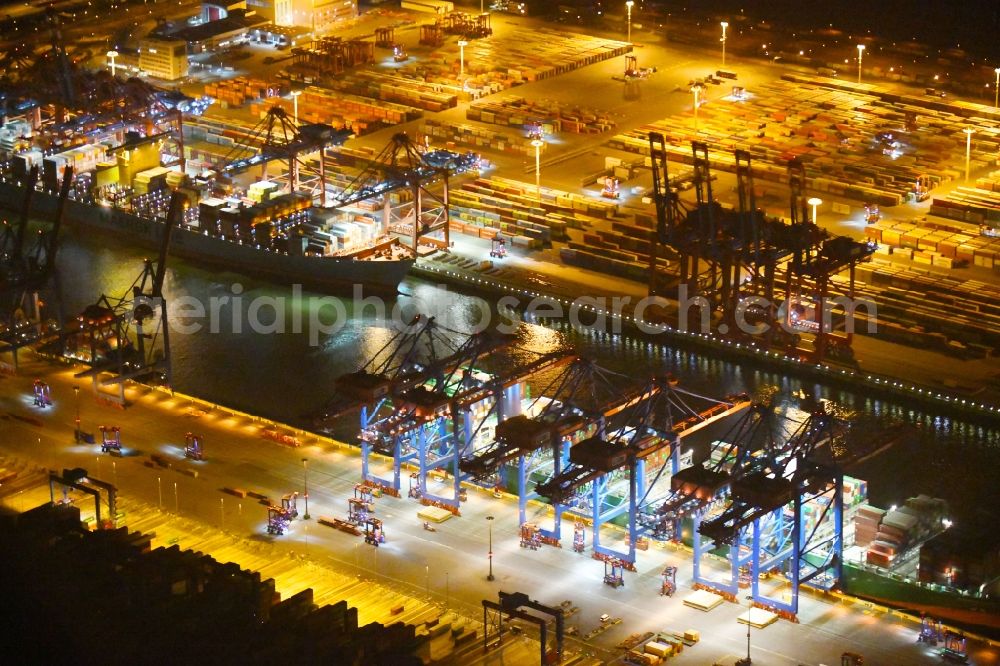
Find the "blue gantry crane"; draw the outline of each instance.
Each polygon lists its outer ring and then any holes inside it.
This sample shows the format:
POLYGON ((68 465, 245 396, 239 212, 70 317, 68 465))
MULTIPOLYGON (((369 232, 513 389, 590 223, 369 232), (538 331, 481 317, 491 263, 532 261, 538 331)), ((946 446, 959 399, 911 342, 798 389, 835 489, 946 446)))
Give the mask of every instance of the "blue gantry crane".
POLYGON ((728 488, 731 470, 742 465, 762 451, 778 448, 773 432, 773 417, 771 408, 761 403, 753 403, 731 426, 722 439, 714 444, 708 460, 682 469, 672 476, 670 482, 671 493, 654 509, 645 511, 641 519, 644 531, 657 540, 682 541, 682 520, 690 518, 692 522, 693 576, 694 584, 705 586, 735 598, 738 588, 740 569, 745 565, 738 550, 731 553, 731 577, 729 583, 718 583, 713 579, 702 575, 702 559, 709 550, 699 530, 702 521, 710 510, 721 502, 728 488))
POLYGON ((732 470, 728 497, 721 512, 702 522, 698 532, 717 543, 750 552, 749 570, 753 600, 757 604, 792 615, 798 612, 799 585, 806 583, 828 590, 840 579, 843 548, 842 520, 843 510, 843 473, 834 462, 830 447, 842 433, 842 425, 819 405, 804 420, 781 447, 751 458, 732 470), (784 571, 791 587, 789 600, 770 596, 761 584, 761 576, 773 571, 784 571))
MULTIPOLYGON (((362 433, 362 441, 378 452, 393 457, 393 486, 398 492, 401 465, 408 464, 417 467, 409 493, 412 497, 458 510, 461 494, 458 463, 465 446, 473 437, 475 428, 469 404, 465 401, 469 393, 484 388, 491 378, 476 367, 504 343, 485 333, 470 335, 445 359, 429 362, 424 381, 404 388, 397 387, 383 404, 384 411, 373 414, 372 419, 362 433), (428 486, 428 474, 439 469, 452 473, 454 491, 451 497, 434 494, 428 486)), ((491 412, 498 402, 492 401, 486 409, 491 412)), ((491 394, 482 399, 490 400, 491 394)))
POLYGON ((750 587, 755 604, 792 616, 797 613, 799 586, 805 582, 828 590, 839 580, 843 546, 842 531, 842 498, 843 476, 830 451, 832 442, 842 435, 844 425, 817 406, 800 422, 776 416, 771 406, 757 403, 739 420, 721 442, 716 443, 707 465, 699 464, 682 470, 672 478, 672 494, 659 507, 647 525, 660 534, 679 540, 681 518, 692 518, 693 574, 694 584, 710 588, 734 600, 742 587, 750 587), (776 571, 784 572, 792 588, 788 599, 771 596, 761 583, 761 576, 776 571), (710 550, 728 547, 728 571, 721 577, 707 574, 704 557, 710 550))
POLYGON ((371 356, 359 370, 337 377, 335 396, 316 420, 321 428, 329 426, 337 416, 356 410, 360 412, 359 428, 362 453, 362 476, 364 481, 372 483, 391 495, 398 496, 400 488, 400 466, 404 462, 395 455, 395 434, 384 427, 395 412, 394 401, 401 395, 438 375, 448 374, 459 366, 458 350, 462 343, 457 341, 455 335, 437 323, 437 318, 417 315, 405 325, 392 332, 385 344, 371 356), (388 479, 374 476, 369 465, 375 453, 394 457, 393 476, 388 479))
POLYGON ((595 557, 619 559, 630 567, 634 566, 637 544, 641 535, 639 521, 644 508, 667 492, 659 490, 660 483, 674 476, 680 469, 680 439, 708 425, 743 410, 751 403, 745 395, 731 396, 723 400, 708 398, 680 388, 674 378, 661 375, 652 378, 642 389, 625 394, 601 429, 570 448, 568 465, 536 489, 539 494, 558 504, 566 502, 583 490, 575 510, 585 510, 592 525, 592 546, 595 557), (601 526, 623 515, 627 517, 627 551, 617 551, 601 543, 601 526))
MULTIPOLYGON (((616 400, 621 394, 621 389, 612 379, 617 377, 620 386, 622 376, 605 370, 589 359, 577 356, 564 358, 565 366, 536 396, 525 408, 522 414, 509 418, 498 424, 493 442, 460 463, 462 470, 473 478, 482 480, 500 475, 505 465, 516 461, 517 493, 519 500, 519 525, 527 524, 527 502, 539 497, 535 487, 553 474, 559 474, 569 463, 570 448, 576 443, 594 434, 618 408, 616 400)), ((561 536, 561 519, 567 505, 561 502, 553 502, 553 529, 538 528, 542 541, 558 543, 561 536)))
POLYGON ((521 413, 526 377, 562 362, 565 354, 559 352, 541 353, 512 347, 513 337, 486 332, 465 334, 441 326, 435 318, 416 317, 410 325, 390 336, 388 342, 359 370, 337 379, 338 395, 322 416, 325 421, 350 409, 359 409, 363 480, 399 496, 403 465, 411 468, 409 495, 457 511, 462 495, 461 483, 469 478, 459 461, 475 456, 493 426, 521 413), (454 491, 447 495, 436 494, 428 480, 434 474, 450 475, 454 491), (376 454, 391 459, 391 477, 379 477, 373 470, 376 454))
POLYGON ((481 333, 470 336, 445 362, 430 367, 430 376, 424 381, 394 395, 392 401, 393 412, 370 429, 385 444, 391 437, 395 449, 393 453, 395 468, 406 462, 416 466, 410 495, 420 500, 457 510, 462 497, 461 483, 470 478, 462 468, 461 461, 475 454, 490 439, 483 434, 488 423, 500 425, 521 413, 526 378, 534 374, 555 366, 563 361, 564 353, 537 354, 519 348, 518 355, 531 359, 518 363, 504 354, 511 341, 481 333), (428 476, 438 469, 452 475, 453 491, 449 497, 433 494, 428 484, 428 476))

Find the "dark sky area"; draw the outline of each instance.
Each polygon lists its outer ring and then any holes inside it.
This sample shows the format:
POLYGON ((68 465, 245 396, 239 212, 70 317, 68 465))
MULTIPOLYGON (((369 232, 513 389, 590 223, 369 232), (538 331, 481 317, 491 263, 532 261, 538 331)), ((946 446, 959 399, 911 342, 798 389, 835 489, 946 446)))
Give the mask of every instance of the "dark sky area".
POLYGON ((985 56, 1000 59, 1000 0, 721 0, 689 0, 682 2, 669 0, 659 3, 671 10, 686 6, 689 12, 736 14, 742 8, 748 13, 778 23, 792 23, 804 26, 826 26, 830 24, 845 31, 862 32, 869 30, 874 34, 894 39, 907 39, 915 37, 920 41, 949 46, 960 44, 985 56))

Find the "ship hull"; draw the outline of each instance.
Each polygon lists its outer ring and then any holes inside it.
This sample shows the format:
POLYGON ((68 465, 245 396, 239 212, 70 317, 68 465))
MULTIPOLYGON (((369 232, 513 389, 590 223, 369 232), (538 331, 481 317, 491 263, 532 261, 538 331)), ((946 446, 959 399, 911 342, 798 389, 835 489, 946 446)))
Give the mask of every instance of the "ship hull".
MULTIPOLYGON (((348 258, 286 255, 224 240, 175 226, 171 236, 169 254, 195 263, 244 274, 252 278, 264 278, 284 284, 300 284, 307 288, 344 294, 352 293, 356 284, 368 292, 394 294, 414 263, 413 259, 397 260, 357 260, 348 258)), ((164 228, 163 223, 109 207, 89 205, 70 200, 66 204, 64 222, 84 233, 93 232, 112 234, 117 238, 151 249, 158 249, 164 228)), ((56 212, 58 200, 54 195, 37 192, 32 197, 31 214, 51 220, 56 212)), ((0 182, 0 207, 18 211, 23 202, 23 189, 9 183, 0 182)))

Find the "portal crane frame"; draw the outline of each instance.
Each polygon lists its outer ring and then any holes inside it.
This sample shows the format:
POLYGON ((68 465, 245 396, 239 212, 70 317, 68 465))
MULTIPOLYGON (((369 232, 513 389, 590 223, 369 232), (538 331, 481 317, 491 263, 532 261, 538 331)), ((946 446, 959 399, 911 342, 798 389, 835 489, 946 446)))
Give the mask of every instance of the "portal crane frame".
POLYGON ((732 396, 724 400, 707 398, 678 387, 676 380, 665 376, 652 378, 640 391, 628 393, 613 416, 618 425, 614 430, 608 430, 580 442, 570 449, 570 465, 537 489, 554 503, 562 503, 578 489, 585 488, 585 496, 589 496, 589 518, 592 522, 592 546, 595 557, 619 559, 631 566, 635 564, 637 544, 640 538, 640 519, 646 508, 659 499, 656 490, 660 481, 668 482, 680 469, 680 439, 708 425, 742 410, 751 404, 745 396, 732 396), (622 515, 628 515, 627 551, 620 552, 601 544, 601 527, 622 515), (614 492, 622 480, 627 484, 627 500, 614 492), (690 406, 693 399, 710 406, 700 409, 690 406), (651 460, 653 469, 646 470, 651 460))
MULTIPOLYGON (((449 176, 478 168, 480 158, 472 153, 460 154, 445 150, 425 151, 405 133, 401 132, 394 135, 381 152, 372 159, 362 163, 361 170, 333 200, 334 207, 340 208, 379 197, 383 198, 383 232, 395 231, 409 237, 411 254, 418 256, 420 242, 439 249, 450 248, 449 176), (403 190, 409 194, 394 210, 390 195, 403 190), (436 190, 439 182, 442 190, 436 190)), ((340 165, 348 165, 349 157, 340 156, 340 165)))
POLYGON ((842 520, 843 512, 843 475, 837 466, 818 461, 821 447, 829 446, 838 435, 838 423, 821 408, 816 408, 787 439, 776 439, 769 419, 760 419, 756 433, 766 436, 762 446, 758 446, 751 430, 741 429, 742 437, 734 440, 743 453, 737 456, 727 473, 725 485, 713 499, 710 514, 700 510, 693 515, 694 583, 715 589, 730 598, 735 598, 742 586, 749 586, 754 604, 791 617, 797 614, 800 585, 808 582, 823 589, 829 589, 839 581, 843 550, 842 520), (729 545, 730 574, 728 582, 702 576, 701 558, 705 551, 705 536, 717 547, 729 545), (774 571, 784 571, 791 587, 789 599, 768 596, 760 584, 761 577, 774 571))
POLYGON ((269 108, 260 122, 251 129, 243 143, 237 145, 224 157, 223 165, 218 171, 219 175, 226 178, 256 166, 261 167, 261 177, 266 176, 268 162, 281 161, 287 163, 287 175, 290 193, 298 192, 301 186, 308 186, 314 196, 318 194, 319 207, 326 207, 326 150, 329 146, 340 145, 352 135, 349 130, 338 130, 328 125, 314 123, 297 125, 284 108, 276 105, 269 108), (320 157, 315 168, 304 157, 317 152, 320 157), (248 148, 254 153, 248 156, 244 155, 248 148))
POLYGON ((146 259, 142 271, 125 294, 119 297, 102 296, 79 316, 75 328, 61 332, 63 355, 72 357, 76 352, 67 346, 70 340, 83 341, 89 348, 89 369, 74 374, 76 378, 91 377, 95 392, 102 386, 117 386, 119 403, 125 405, 124 389, 126 381, 140 377, 160 376, 168 386, 172 383, 169 331, 167 320, 167 303, 162 290, 165 278, 169 244, 173 229, 180 219, 184 195, 174 190, 161 236, 159 254, 156 262, 146 259), (113 347, 103 359, 101 349, 113 343, 113 347), (111 373, 109 377, 98 379, 103 373, 111 373))
MULTIPOLYGON (((18 350, 45 340, 51 333, 43 321, 41 292, 50 283, 56 287, 58 304, 59 282, 55 264, 59 240, 59 235, 73 178, 73 168, 68 164, 65 169, 54 221, 51 228, 40 233, 34 244, 25 250, 25 239, 30 213, 30 206, 38 176, 37 167, 33 167, 28 175, 23 203, 14 226, 6 226, 0 240, 0 322, 5 330, 0 336, 0 353, 10 352, 15 372, 19 366, 18 350)), ((62 309, 57 307, 56 329, 62 328, 62 309)))

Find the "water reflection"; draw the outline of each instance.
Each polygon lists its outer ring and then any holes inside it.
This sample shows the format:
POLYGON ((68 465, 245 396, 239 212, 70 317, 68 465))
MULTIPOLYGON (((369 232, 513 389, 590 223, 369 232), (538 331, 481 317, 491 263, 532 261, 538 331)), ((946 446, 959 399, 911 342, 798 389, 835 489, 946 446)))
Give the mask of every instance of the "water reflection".
MULTIPOLYGON (((1000 506, 996 469, 1000 469, 1000 431, 938 415, 842 389, 788 377, 771 370, 678 349, 644 339, 578 330, 562 321, 547 321, 545 326, 527 325, 520 329, 521 344, 540 353, 569 346, 615 372, 627 374, 639 382, 653 374, 666 372, 676 376, 687 390, 718 397, 733 393, 774 394, 781 410, 799 405, 798 393, 828 402, 837 410, 853 415, 858 432, 880 433, 897 421, 913 425, 913 434, 891 450, 860 465, 853 473, 869 480, 873 502, 884 507, 921 492, 946 498, 952 505, 957 520, 970 519, 984 507, 1000 506)), ((303 425, 303 415, 317 411, 330 397, 334 377, 360 367, 366 359, 388 342, 394 331, 380 323, 376 309, 340 300, 345 316, 343 327, 312 345, 306 332, 277 335, 244 335, 224 326, 217 332, 172 336, 176 388, 244 410, 303 425)), ((77 313, 103 291, 117 295, 129 285, 142 268, 143 253, 108 243, 70 238, 59 255, 65 310, 77 313)), ((200 299, 230 295, 236 282, 244 287, 238 313, 232 303, 220 307, 220 320, 240 319, 254 297, 292 298, 290 289, 246 280, 246 276, 206 270, 175 261, 168 272, 164 292, 168 299, 190 296, 200 299)), ((482 299, 450 291, 417 279, 403 284, 404 295, 386 304, 407 319, 419 313, 436 315, 446 329, 469 330, 493 313, 482 299)), ((308 304, 297 303, 289 311, 308 320, 308 304)), ((703 441, 715 433, 705 432, 703 441)))

